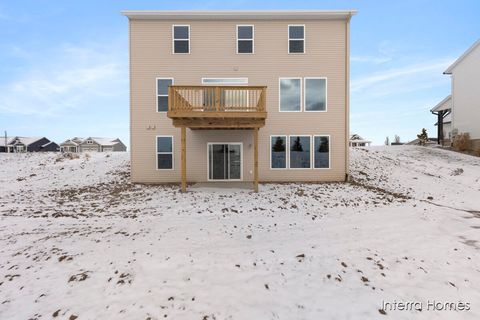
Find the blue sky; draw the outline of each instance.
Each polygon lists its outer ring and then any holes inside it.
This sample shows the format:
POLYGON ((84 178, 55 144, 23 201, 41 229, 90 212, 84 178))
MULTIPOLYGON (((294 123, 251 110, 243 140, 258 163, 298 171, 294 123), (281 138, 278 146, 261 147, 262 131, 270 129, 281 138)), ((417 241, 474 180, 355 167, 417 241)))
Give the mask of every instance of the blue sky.
POLYGON ((60 141, 72 136, 104 136, 119 137, 128 142, 128 20, 119 14, 122 9, 357 9, 360 13, 351 20, 351 131, 373 140, 375 144, 382 144, 386 136, 392 138, 396 133, 404 140, 412 140, 423 126, 435 137, 434 116, 429 113, 429 109, 450 93, 450 78, 441 72, 480 37, 480 0, 443 1, 439 0, 368 1, 176 1, 169 3, 162 1, 90 1, 0 0, 0 130, 8 130, 9 135, 44 136, 60 141))

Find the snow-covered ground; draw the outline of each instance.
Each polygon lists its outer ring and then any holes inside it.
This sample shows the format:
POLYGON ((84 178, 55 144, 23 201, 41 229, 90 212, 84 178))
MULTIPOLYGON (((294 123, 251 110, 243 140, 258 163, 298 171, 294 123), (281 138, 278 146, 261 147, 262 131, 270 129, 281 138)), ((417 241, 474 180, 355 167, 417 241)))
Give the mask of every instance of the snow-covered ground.
POLYGON ((364 319, 381 318, 404 319, 480 319, 480 159, 443 150, 410 146, 399 147, 351 149, 352 183, 306 184, 264 184, 257 195, 249 190, 214 190, 194 189, 182 195, 176 186, 153 186, 133 185, 128 182, 129 154, 123 153, 81 155, 80 159, 67 159, 54 154, 0 154, 0 319, 209 319, 364 319), (383 302, 422 302, 421 311, 380 311, 383 302), (443 303, 468 303, 468 311, 432 311, 428 301, 443 303))

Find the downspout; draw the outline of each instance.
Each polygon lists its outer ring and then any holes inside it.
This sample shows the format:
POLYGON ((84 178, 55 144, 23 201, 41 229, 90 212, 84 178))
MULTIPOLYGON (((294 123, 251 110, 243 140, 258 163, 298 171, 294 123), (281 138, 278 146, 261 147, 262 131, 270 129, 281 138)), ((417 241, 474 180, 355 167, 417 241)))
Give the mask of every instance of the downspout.
POLYGON ((350 71, 349 73, 350 63, 350 20, 353 15, 349 15, 346 21, 345 42, 345 103, 345 162, 345 181, 349 181, 349 106, 350 108, 349 101, 350 96, 349 83, 349 79, 350 71))

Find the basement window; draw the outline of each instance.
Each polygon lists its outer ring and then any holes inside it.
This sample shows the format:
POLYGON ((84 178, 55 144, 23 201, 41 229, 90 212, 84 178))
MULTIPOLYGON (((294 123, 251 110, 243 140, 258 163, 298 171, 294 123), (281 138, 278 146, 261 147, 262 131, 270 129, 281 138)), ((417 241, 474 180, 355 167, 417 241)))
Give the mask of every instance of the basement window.
POLYGON ((157 136, 156 139, 157 166, 157 169, 162 170, 173 170, 173 136, 157 136))

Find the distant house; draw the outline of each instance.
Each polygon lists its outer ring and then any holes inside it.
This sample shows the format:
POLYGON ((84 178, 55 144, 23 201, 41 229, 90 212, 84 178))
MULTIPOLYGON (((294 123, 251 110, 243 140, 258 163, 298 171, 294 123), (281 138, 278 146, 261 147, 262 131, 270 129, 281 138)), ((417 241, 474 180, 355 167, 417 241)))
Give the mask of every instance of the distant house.
POLYGON ((349 142, 349 146, 352 147, 357 147, 370 146, 371 142, 372 141, 366 140, 359 135, 357 134, 352 134, 350 137, 349 142))
MULTIPOLYGON (((450 109, 451 107, 450 123, 452 139, 456 134, 465 133, 469 133, 473 148, 480 148, 480 92, 478 85, 480 82, 480 38, 443 73, 451 76, 451 89, 452 87, 450 109)), ((444 118, 444 124, 448 118, 444 118)))
POLYGON ((126 147, 120 139, 116 138, 89 137, 85 139, 84 138, 74 137, 76 138, 69 139, 60 144, 60 150, 63 152, 98 152, 121 151, 126 151, 126 147))
POLYGON ((45 137, 24 137, 16 136, 14 137, 0 138, 0 152, 18 153, 19 152, 54 152, 59 151, 59 146, 54 142, 50 140, 45 137))
POLYGON ((66 140, 60 144, 60 151, 63 152, 71 152, 73 153, 80 152, 79 146, 83 141, 84 140, 83 138, 75 137, 74 138, 66 140))
POLYGON ((452 129, 452 124, 451 126, 452 118, 452 98, 450 94, 440 102, 434 107, 430 110, 433 114, 437 115, 437 121, 435 125, 437 126, 437 143, 444 145, 449 145, 451 141, 452 129))

